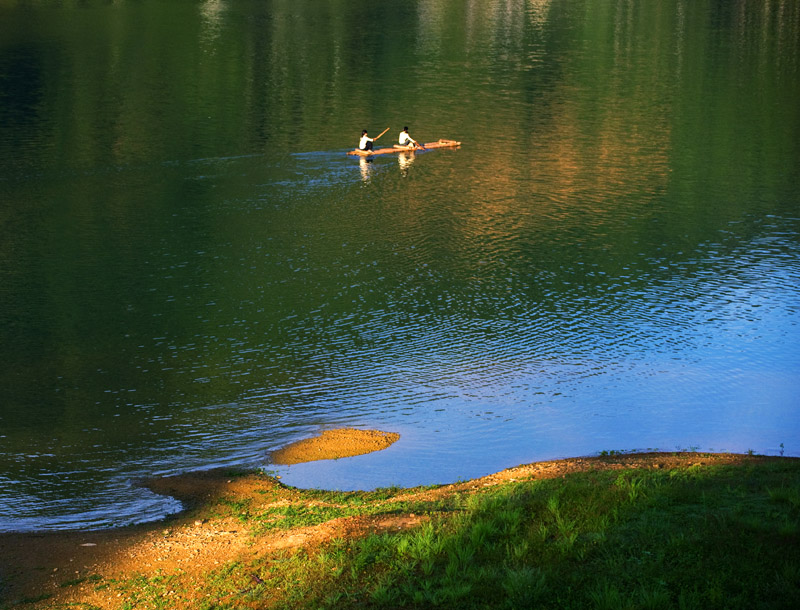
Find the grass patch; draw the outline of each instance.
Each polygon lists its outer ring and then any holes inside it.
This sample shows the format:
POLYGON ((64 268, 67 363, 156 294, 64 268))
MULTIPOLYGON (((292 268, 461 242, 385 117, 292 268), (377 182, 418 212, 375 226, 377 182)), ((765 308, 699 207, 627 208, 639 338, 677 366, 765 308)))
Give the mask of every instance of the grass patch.
POLYGON ((509 484, 462 497, 459 510, 436 514, 428 522, 411 531, 339 542, 313 554, 292 556, 271 574, 275 585, 292 591, 273 604, 277 608, 690 608, 779 608, 796 606, 800 601, 797 492, 800 488, 800 472, 795 462, 747 466, 699 467, 668 471, 610 471, 575 474, 562 479, 509 484))
POLYGON ((412 500, 407 497, 439 486, 432 486, 409 489, 385 488, 370 492, 344 492, 313 490, 296 490, 284 487, 283 492, 275 489, 255 492, 267 501, 266 506, 260 505, 251 498, 220 497, 210 511, 216 517, 231 517, 249 527, 254 536, 262 535, 273 530, 287 530, 318 525, 336 519, 363 516, 394 515, 410 513, 429 514, 459 510, 453 497, 446 497, 429 501, 412 500))

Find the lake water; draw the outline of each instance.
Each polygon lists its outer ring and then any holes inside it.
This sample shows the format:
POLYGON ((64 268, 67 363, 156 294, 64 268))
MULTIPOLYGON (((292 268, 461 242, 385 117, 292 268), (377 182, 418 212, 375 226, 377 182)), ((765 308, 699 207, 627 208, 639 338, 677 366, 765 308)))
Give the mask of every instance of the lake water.
POLYGON ((70 1, 0 0, 0 530, 98 528, 152 520, 178 509, 178 504, 137 487, 140 478, 222 466, 267 466, 291 485, 347 489, 452 482, 539 460, 637 449, 728 451, 800 456, 800 2, 773 0, 636 2, 628 0, 173 0, 70 1), (285 467, 267 465, 268 450, 340 425, 396 431, 402 438, 388 450, 367 456, 285 467), (363 160, 346 155, 365 128, 391 146, 405 124, 417 140, 459 139, 462 147, 363 160))

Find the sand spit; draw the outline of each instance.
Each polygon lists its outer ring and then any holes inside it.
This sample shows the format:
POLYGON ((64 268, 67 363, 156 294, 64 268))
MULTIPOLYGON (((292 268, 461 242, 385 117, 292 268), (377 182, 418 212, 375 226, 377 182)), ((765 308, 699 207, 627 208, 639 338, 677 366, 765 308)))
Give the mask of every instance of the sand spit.
POLYGON ((288 465, 319 460, 336 459, 360 455, 382 450, 390 446, 400 438, 399 434, 391 432, 384 432, 376 430, 361 430, 349 428, 343 428, 324 431, 318 436, 298 441, 272 452, 270 456, 270 461, 275 464, 288 465))

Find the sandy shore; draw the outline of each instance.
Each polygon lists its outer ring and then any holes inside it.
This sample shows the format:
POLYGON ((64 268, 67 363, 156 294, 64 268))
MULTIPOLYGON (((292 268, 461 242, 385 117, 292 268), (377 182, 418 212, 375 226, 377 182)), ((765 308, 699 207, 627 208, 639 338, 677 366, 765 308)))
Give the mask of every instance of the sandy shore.
MULTIPOLYGON (((92 604, 104 608, 118 608, 122 602, 112 587, 97 587, 96 583, 128 578, 134 575, 180 574, 182 578, 199 581, 216 566, 240 558, 244 560, 301 545, 313 545, 337 536, 360 536, 369 532, 411 527, 425 518, 417 515, 395 515, 373 519, 364 517, 337 519, 317 526, 272 532, 256 537, 234 518, 220 515, 214 508, 221 498, 233 502, 246 501, 253 511, 270 506, 307 502, 302 491, 286 487, 274 478, 256 472, 238 476, 219 470, 194 473, 151 481, 148 485, 154 492, 170 495, 184 502, 187 508, 183 513, 166 521, 113 530, 86 532, 77 531, 39 534, 0 534, 0 601, 10 604, 23 600, 47 599, 28 607, 48 607, 54 604, 92 604)), ((683 468, 696 465, 730 464, 753 460, 781 459, 726 454, 670 453, 647 453, 568 459, 517 466, 486 477, 431 489, 421 489, 411 497, 434 498, 513 481, 563 477, 570 473, 602 469, 650 468, 655 469, 683 468)), ((317 442, 305 446, 318 453, 317 442)))

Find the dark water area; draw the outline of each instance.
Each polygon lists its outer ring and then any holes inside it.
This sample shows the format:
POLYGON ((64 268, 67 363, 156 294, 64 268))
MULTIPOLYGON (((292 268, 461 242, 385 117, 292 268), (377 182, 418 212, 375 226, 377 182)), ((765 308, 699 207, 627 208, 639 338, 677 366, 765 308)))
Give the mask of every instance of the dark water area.
POLYGON ((539 460, 635 449, 728 451, 800 456, 800 3, 775 0, 636 2, 617 0, 420 0, 407 2, 206 0, 93 2, 0 0, 0 530, 99 528, 153 520, 180 507, 137 486, 142 478, 221 466, 265 466, 291 485, 348 489, 452 482, 539 460), (386 451, 354 458, 281 467, 266 463, 269 450, 339 425, 397 431, 402 438, 386 451), (390 146, 405 124, 420 142, 457 138, 462 147, 363 159, 347 156, 364 128, 390 146))

